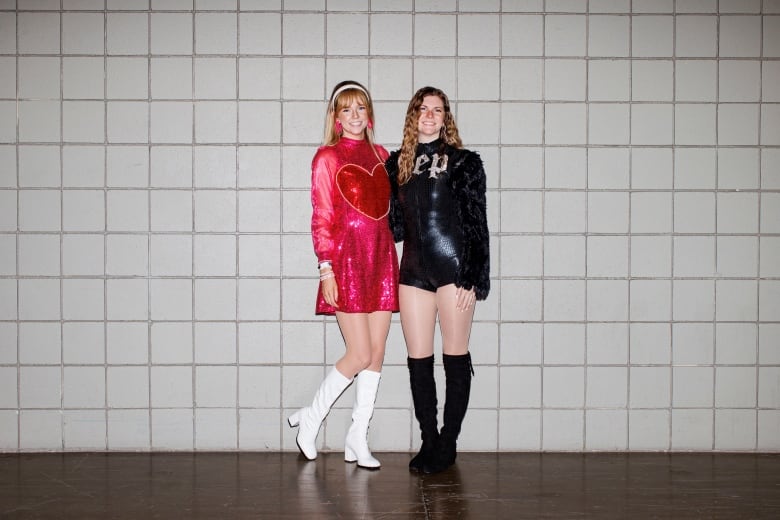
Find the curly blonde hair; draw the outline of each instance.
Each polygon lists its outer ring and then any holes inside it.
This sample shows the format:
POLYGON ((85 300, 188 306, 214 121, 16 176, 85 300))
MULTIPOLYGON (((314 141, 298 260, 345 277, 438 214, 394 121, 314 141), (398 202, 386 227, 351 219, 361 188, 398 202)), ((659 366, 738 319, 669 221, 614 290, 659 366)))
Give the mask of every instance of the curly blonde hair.
POLYGON ((372 146, 374 145, 374 133, 373 131, 374 117, 373 105, 371 97, 368 91, 363 85, 356 81, 348 80, 337 83, 333 89, 328 104, 325 120, 323 141, 322 145, 332 145, 338 142, 340 135, 335 129, 336 115, 342 109, 348 107, 355 101, 366 106, 368 119, 370 123, 365 130, 365 137, 372 146))
POLYGON ((405 184, 411 177, 414 166, 416 151, 418 143, 418 131, 419 111, 425 97, 430 96, 439 97, 442 101, 444 109, 444 123, 440 131, 440 137, 445 143, 457 148, 463 147, 447 95, 440 89, 430 86, 426 86, 419 89, 410 100, 406 114, 403 133, 403 138, 399 153, 398 166, 398 184, 405 184))

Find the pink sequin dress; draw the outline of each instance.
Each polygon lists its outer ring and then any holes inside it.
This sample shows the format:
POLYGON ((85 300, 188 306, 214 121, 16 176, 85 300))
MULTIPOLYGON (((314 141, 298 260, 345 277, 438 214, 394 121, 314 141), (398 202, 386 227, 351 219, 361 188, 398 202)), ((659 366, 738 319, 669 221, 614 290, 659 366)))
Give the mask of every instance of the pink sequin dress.
POLYGON ((390 186, 384 162, 389 153, 381 146, 372 147, 368 141, 342 138, 334 146, 320 146, 313 158, 311 200, 313 209, 311 227, 314 249, 319 261, 331 261, 338 289, 338 310, 331 306, 324 300, 320 284, 316 304, 316 314, 334 314, 336 310, 351 313, 365 313, 377 311, 398 311, 398 265, 396 249, 388 221, 390 186))

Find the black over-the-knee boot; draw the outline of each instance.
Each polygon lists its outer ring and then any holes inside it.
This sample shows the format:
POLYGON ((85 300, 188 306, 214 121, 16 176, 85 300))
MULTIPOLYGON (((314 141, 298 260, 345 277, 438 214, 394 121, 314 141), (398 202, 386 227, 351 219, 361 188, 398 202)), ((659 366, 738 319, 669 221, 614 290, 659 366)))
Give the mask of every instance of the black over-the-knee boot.
POLYGON ((456 457, 457 439, 461 430, 461 426, 467 410, 470 395, 471 379, 473 372, 470 353, 461 356, 443 355, 443 359, 446 379, 446 398, 444 410, 443 423, 435 456, 429 463, 424 465, 423 472, 428 473, 437 473, 445 470, 454 464, 456 457))
POLYGON ((437 419, 437 406, 436 385, 434 375, 434 356, 416 359, 408 356, 407 361, 410 378, 410 384, 415 414, 420 426, 422 443, 419 453, 410 460, 409 467, 410 471, 422 471, 423 467, 434 455, 439 435, 437 419))

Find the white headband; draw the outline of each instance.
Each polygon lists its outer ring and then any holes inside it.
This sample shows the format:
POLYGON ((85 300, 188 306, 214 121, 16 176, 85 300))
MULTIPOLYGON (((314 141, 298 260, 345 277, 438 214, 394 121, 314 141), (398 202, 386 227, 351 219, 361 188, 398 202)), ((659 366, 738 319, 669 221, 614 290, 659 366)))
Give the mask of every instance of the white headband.
POLYGON ((353 89, 359 90, 365 94, 367 99, 371 99, 367 91, 363 87, 358 84, 354 83, 349 83, 340 87, 333 93, 332 98, 331 105, 333 110, 335 111, 335 103, 338 97, 343 91, 353 89))

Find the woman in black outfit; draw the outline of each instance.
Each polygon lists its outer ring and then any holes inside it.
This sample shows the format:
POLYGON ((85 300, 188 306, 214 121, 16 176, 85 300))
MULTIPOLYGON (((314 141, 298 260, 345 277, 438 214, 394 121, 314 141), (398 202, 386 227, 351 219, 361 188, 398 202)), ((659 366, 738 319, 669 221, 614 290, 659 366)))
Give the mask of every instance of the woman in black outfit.
POLYGON ((390 224, 396 241, 404 241, 400 270, 399 302, 402 327, 408 351, 408 364, 415 415, 420 425, 422 442, 421 450, 409 463, 410 470, 431 473, 443 471, 455 463, 457 440, 468 404, 473 369, 468 346, 475 303, 486 298, 489 291, 489 237, 486 214, 486 175, 478 153, 464 149, 445 92, 433 87, 423 87, 416 92, 408 105, 401 148, 391 154, 386 163, 392 187, 390 224), (434 375, 434 334, 437 316, 441 332, 446 385, 443 427, 438 430, 436 386, 434 375))

